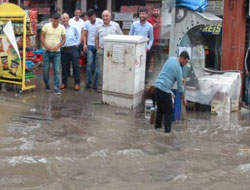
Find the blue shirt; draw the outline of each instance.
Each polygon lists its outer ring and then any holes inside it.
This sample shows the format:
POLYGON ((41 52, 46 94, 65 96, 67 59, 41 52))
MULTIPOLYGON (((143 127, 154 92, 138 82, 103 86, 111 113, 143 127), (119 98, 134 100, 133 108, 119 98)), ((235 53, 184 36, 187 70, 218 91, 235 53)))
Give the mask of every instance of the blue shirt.
POLYGON ((61 47, 75 46, 79 44, 79 38, 80 38, 77 28, 73 26, 68 25, 66 29, 65 27, 66 31, 66 40, 63 46, 61 47))
POLYGON ((88 32, 88 34, 87 45, 91 45, 95 46, 95 33, 98 25, 99 26, 103 24, 103 21, 101 19, 97 18, 96 19, 96 20, 94 24, 92 24, 89 20, 85 22, 85 25, 84 30, 88 32))
POLYGON ((152 46, 154 40, 153 31, 153 27, 150 23, 146 21, 145 24, 142 25, 140 22, 141 21, 136 21, 131 25, 131 29, 130 30, 129 35, 134 35, 147 37, 149 40, 148 44, 147 45, 147 49, 149 49, 150 50, 152 46))
POLYGON ((177 81, 178 92, 182 93, 184 92, 184 88, 182 80, 182 68, 177 58, 173 57, 171 57, 164 63, 163 67, 160 72, 156 79, 155 83, 155 87, 158 88, 163 91, 169 93, 171 93, 171 90, 176 80, 177 81))

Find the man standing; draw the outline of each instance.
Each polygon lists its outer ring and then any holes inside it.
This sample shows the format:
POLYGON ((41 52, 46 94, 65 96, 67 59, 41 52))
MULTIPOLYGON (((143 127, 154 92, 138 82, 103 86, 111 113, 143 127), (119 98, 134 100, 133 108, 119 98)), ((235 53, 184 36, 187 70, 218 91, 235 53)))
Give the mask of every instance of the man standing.
POLYGON ((62 21, 64 26, 66 30, 66 41, 64 45, 62 46, 61 51, 62 74, 62 83, 59 89, 63 89, 67 87, 67 82, 68 70, 67 70, 70 64, 70 61, 72 61, 74 77, 74 90, 78 91, 79 89, 80 91, 80 81, 79 66, 78 61, 79 63, 78 43, 80 37, 76 27, 72 26, 69 25, 69 15, 65 12, 62 16, 62 21))
POLYGON ((44 51, 43 56, 43 77, 45 84, 46 91, 50 91, 49 74, 50 66, 50 62, 52 62, 54 73, 54 92, 58 95, 62 94, 61 93, 59 88, 60 72, 60 50, 61 46, 65 43, 65 34, 66 32, 64 27, 60 24, 59 25, 60 15, 59 13, 55 13, 52 17, 51 22, 44 25, 42 29, 41 38, 41 42, 43 46, 44 51))
POLYGON ((103 70, 103 62, 104 56, 103 58, 104 41, 104 37, 111 34, 116 35, 121 35, 123 34, 120 27, 118 23, 111 21, 111 14, 108 10, 104 10, 102 14, 102 16, 103 24, 97 27, 95 34, 95 43, 98 53, 98 64, 99 62, 101 76, 102 76, 103 70))
POLYGON ((97 50, 95 44, 95 34, 97 27, 102 25, 103 23, 103 21, 101 19, 97 18, 96 17, 95 11, 93 9, 89 9, 87 13, 89 20, 85 22, 84 35, 84 52, 87 52, 87 77, 86 88, 90 88, 92 83, 92 69, 94 72, 93 89, 97 89, 98 82, 99 76, 100 71, 99 70, 97 55, 97 50))
POLYGON ((178 90, 182 95, 183 104, 186 106, 186 101, 184 93, 184 89, 182 75, 182 67, 186 65, 189 59, 189 55, 186 51, 182 51, 179 57, 180 58, 171 57, 166 61, 155 82, 155 94, 157 105, 157 110, 155 128, 161 128, 162 126, 162 119, 164 119, 164 125, 166 134, 171 132, 171 128, 173 109, 172 96, 172 92, 171 90, 176 80, 177 82, 178 90))
POLYGON ((89 19, 87 13, 85 12, 83 12, 80 17, 85 23, 88 19, 89 19))
MULTIPOLYGON (((81 19, 80 18, 82 11, 80 8, 76 8, 74 15, 75 15, 74 17, 69 20, 69 25, 71 26, 75 26, 77 29, 80 37, 81 36, 82 36, 83 31, 84 27, 84 21, 81 19)), ((81 43, 81 37, 78 41, 78 45, 82 44, 81 43)), ((82 51, 82 47, 81 46, 81 50, 79 46, 79 50, 82 51)))
MULTIPOLYGON (((75 26, 77 29, 80 37, 78 41, 78 51, 79 55, 82 54, 83 54, 83 43, 82 45, 83 40, 83 36, 84 22, 80 17, 82 13, 82 10, 80 8, 76 8, 75 12, 74 13, 74 17, 69 20, 69 25, 71 26, 75 26)), ((67 71, 68 69, 68 75, 69 77, 71 73, 70 70, 70 66, 69 64, 67 71)))
POLYGON ((139 21, 135 21, 131 26, 131 28, 129 34, 130 35, 143 36, 148 38, 149 40, 146 48, 147 54, 146 65, 146 69, 145 73, 146 77, 144 78, 147 78, 149 65, 150 63, 150 50, 153 44, 154 38, 153 33, 153 29, 152 25, 148 22, 147 21, 147 11, 145 8, 141 8, 139 11, 139 16, 140 20, 139 21))
POLYGON ((147 21, 153 26, 154 40, 153 46, 157 46, 160 42, 161 34, 161 23, 160 10, 160 6, 156 5, 153 8, 152 16, 150 18, 149 17, 147 21))
POLYGON ((154 66, 156 64, 157 56, 158 51, 160 47, 159 46, 161 38, 161 22, 162 22, 160 14, 161 12, 160 7, 159 5, 155 5, 153 8, 152 14, 150 18, 149 17, 147 21, 153 26, 153 28, 154 40, 153 45, 151 49, 151 51, 148 57, 149 66, 148 67, 148 72, 153 72, 154 66))

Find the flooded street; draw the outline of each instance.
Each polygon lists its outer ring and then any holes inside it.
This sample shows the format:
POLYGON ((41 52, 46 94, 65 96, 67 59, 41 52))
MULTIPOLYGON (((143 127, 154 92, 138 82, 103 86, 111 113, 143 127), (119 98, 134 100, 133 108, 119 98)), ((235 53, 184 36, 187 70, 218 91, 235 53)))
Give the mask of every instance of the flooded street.
POLYGON ((71 89, 66 89, 60 98, 52 93, 46 94, 41 86, 33 92, 25 92, 19 95, 12 92, 1 93, 0 100, 1 105, 0 110, 1 125, 0 130, 0 190, 116 190, 141 189, 150 190, 154 189, 161 190, 216 190, 220 189, 235 190, 248 190, 250 185, 250 119, 249 112, 244 108, 240 112, 229 115, 213 116, 207 113, 188 112, 188 130, 184 131, 182 123, 173 124, 172 134, 164 134, 162 129, 157 130, 144 119, 143 106, 134 111, 100 104, 102 95, 95 91, 82 88, 80 92, 76 92, 71 89))

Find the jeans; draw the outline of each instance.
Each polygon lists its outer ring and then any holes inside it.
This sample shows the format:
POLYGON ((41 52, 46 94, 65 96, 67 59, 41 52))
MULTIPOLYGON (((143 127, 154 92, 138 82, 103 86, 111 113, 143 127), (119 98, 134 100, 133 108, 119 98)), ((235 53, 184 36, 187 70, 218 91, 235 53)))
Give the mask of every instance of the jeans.
POLYGON ((87 85, 90 86, 92 82, 92 70, 94 70, 94 75, 93 88, 97 88, 99 76, 100 75, 100 71, 97 56, 97 50, 95 46, 89 45, 88 44, 87 59, 87 85))
POLYGON ((43 56, 43 78, 45 85, 46 89, 50 89, 49 75, 50 67, 50 62, 52 62, 53 69, 54 73, 54 91, 58 91, 59 89, 60 71, 60 52, 54 52, 44 51, 43 56))
POLYGON ((62 73, 62 83, 66 85, 67 85, 68 69, 70 66, 70 61, 72 61, 73 71, 73 75, 75 80, 75 84, 79 85, 80 84, 80 80, 79 63, 79 52, 77 47, 75 46, 71 46, 73 47, 65 47, 61 48, 61 55, 62 73))
POLYGON ((100 86, 102 86, 103 80, 103 71, 104 67, 103 69, 104 55, 104 50, 103 49, 99 49, 97 53, 99 67, 100 75, 100 80, 99 80, 100 82, 100 86))
POLYGON ((170 133, 171 131, 171 127, 173 111, 172 97, 171 93, 167 93, 157 88, 155 90, 155 94, 157 103, 157 107, 156 120, 155 127, 157 128, 161 127, 162 123, 162 119, 164 120, 165 132, 170 133))

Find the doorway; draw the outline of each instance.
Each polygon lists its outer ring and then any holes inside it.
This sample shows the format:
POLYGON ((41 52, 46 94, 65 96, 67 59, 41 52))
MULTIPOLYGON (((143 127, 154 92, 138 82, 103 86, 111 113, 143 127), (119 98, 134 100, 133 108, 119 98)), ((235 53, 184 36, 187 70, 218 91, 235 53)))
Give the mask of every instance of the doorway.
POLYGON ((65 12, 69 14, 70 18, 74 17, 74 13, 76 6, 76 4, 77 0, 69 0, 71 1, 67 0, 63 0, 63 12, 65 12))
POLYGON ((107 0, 91 0, 93 1, 88 1, 87 4, 87 9, 94 9, 96 11, 97 17, 101 18, 102 10, 103 12, 106 8, 107 2, 107 0))

